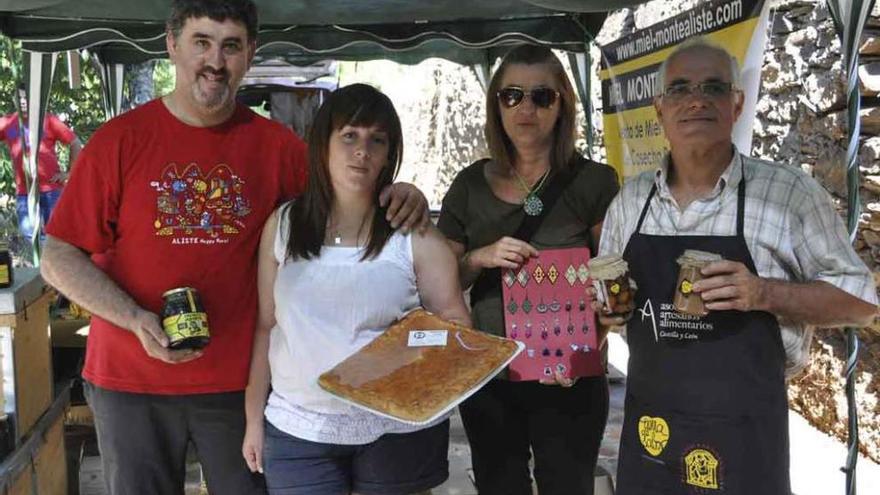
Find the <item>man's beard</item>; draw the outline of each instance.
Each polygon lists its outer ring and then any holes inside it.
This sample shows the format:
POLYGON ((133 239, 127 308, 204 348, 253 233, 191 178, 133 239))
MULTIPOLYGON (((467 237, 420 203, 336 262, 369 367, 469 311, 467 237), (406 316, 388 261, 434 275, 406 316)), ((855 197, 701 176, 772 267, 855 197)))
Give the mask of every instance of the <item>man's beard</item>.
MULTIPOLYGON (((203 110, 209 113, 214 113, 227 107, 227 103, 231 100, 231 89, 228 84, 229 78, 228 74, 222 74, 225 76, 224 85, 219 91, 203 91, 201 87, 198 78, 192 88, 192 94, 193 98, 203 110)), ((203 77, 200 73, 199 78, 203 77)))

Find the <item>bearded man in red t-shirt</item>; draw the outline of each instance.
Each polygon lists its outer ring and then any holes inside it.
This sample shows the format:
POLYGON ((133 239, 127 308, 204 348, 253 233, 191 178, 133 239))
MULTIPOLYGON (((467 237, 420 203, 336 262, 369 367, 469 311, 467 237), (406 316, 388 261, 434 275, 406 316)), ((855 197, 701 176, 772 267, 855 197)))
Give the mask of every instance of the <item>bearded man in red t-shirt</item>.
MULTIPOLYGON (((106 480, 111 493, 182 493, 187 442, 194 442, 211 494, 263 493, 262 480, 251 475, 240 452, 245 426, 243 395, 246 384, 257 310, 256 255, 262 225, 278 204, 302 192, 306 178, 306 146, 281 124, 264 119, 235 101, 235 92, 250 64, 256 47, 257 11, 251 0, 174 0, 168 25, 167 48, 177 74, 174 92, 111 120, 95 132, 79 158, 48 227, 42 267, 43 278, 93 314, 84 369, 86 396, 93 410, 106 480), (171 349, 159 319, 164 291, 182 287, 196 288, 206 312, 212 340, 203 350, 171 349)), ((383 193, 393 225, 424 226, 427 222, 425 197, 409 184, 396 184, 383 193)))

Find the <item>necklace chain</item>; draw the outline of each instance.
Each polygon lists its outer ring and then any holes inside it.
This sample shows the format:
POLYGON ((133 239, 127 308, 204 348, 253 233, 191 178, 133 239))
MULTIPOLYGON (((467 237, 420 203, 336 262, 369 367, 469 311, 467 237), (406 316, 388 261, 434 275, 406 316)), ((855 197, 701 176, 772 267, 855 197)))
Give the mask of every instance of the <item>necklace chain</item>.
POLYGON ((526 194, 527 197, 532 195, 538 191, 542 187, 546 180, 549 175, 550 168, 548 168, 541 177, 534 187, 529 187, 521 175, 517 171, 515 167, 511 167, 520 187, 526 194))
POLYGON ((528 187, 524 180, 516 170, 514 167, 512 169, 519 185, 526 194, 523 200, 523 209, 528 216, 536 216, 541 214, 543 210, 543 203, 536 193, 543 186, 549 175, 550 170, 549 168, 544 173, 542 177, 533 188, 528 187))

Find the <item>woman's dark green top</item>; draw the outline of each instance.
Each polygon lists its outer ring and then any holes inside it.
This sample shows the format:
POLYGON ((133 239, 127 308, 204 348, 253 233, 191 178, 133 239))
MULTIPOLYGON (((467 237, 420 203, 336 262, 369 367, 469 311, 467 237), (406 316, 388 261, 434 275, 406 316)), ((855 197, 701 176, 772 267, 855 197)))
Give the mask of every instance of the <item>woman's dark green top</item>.
MULTIPOLYGON (((598 246, 597 240, 591 239, 590 228, 603 221, 606 210, 619 188, 616 172, 610 166, 591 161, 578 156, 572 166, 572 178, 551 210, 543 212, 546 217, 530 241, 538 249, 563 248, 588 246, 594 254, 598 246)), ((495 196, 486 178, 484 169, 488 161, 482 160, 467 167, 457 175, 443 200, 438 226, 448 239, 463 244, 467 252, 493 243, 504 236, 510 236, 517 230, 525 215, 522 205, 509 203, 495 196)), ((474 327, 496 335, 504 336, 503 303, 500 286, 476 301, 471 301, 474 327)))

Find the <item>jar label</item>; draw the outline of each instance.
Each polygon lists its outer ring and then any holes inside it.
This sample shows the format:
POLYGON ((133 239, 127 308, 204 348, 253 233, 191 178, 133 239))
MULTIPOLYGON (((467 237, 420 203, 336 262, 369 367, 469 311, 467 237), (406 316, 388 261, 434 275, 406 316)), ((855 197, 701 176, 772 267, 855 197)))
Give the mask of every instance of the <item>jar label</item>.
POLYGON ((192 337, 209 337, 207 317, 206 313, 202 312, 194 312, 192 313, 183 313, 169 316, 163 319, 163 326, 166 333, 172 342, 192 337))
POLYGON ((8 285, 10 283, 9 272, 9 266, 6 264, 0 264, 0 284, 8 285))
POLYGON ((686 294, 690 294, 693 290, 693 283, 686 279, 682 281, 680 288, 681 293, 686 294))

